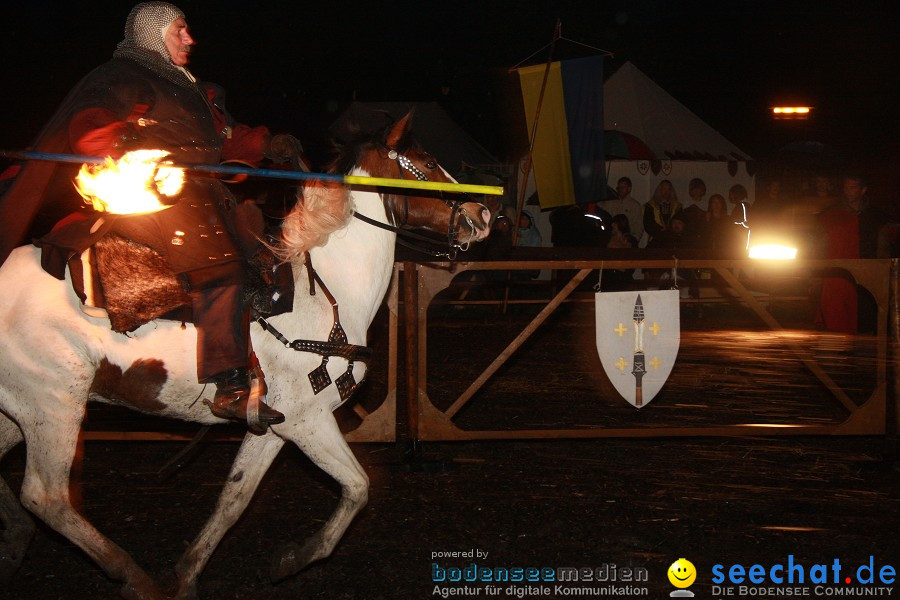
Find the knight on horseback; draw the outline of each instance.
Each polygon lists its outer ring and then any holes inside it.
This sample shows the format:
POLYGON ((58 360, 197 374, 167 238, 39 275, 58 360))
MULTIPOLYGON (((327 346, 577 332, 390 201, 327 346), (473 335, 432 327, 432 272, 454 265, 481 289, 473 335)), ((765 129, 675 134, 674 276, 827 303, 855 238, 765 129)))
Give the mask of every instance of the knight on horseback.
MULTIPOLYGON (((234 211, 235 198, 222 182, 213 178, 191 178, 173 205, 154 213, 112 217, 88 210, 74 192, 72 167, 46 162, 25 164, 0 202, 0 222, 5 230, 0 241, 0 261, 34 229, 32 223, 56 209, 55 216, 74 210, 78 216, 41 238, 41 245, 61 247, 63 258, 55 268, 49 258, 44 261, 46 269, 62 280, 67 258, 89 246, 102 235, 111 232, 148 247, 164 258, 189 296, 193 322, 197 329, 197 372, 199 383, 215 383, 218 388, 209 408, 216 417, 247 422, 256 434, 284 420, 283 414, 260 401, 248 416, 252 374, 262 375, 251 362, 248 314, 244 307, 245 259, 226 214, 234 211)), ((194 42, 182 10, 166 2, 145 2, 134 7, 127 18, 123 38, 109 61, 92 71, 75 87, 33 145, 41 152, 63 152, 118 158, 131 149, 150 148, 168 151, 170 160, 185 163, 215 164, 231 158, 258 165, 264 156, 282 158, 299 147, 290 136, 272 136, 267 128, 237 125, 223 107, 221 88, 198 82, 186 68, 194 42)))

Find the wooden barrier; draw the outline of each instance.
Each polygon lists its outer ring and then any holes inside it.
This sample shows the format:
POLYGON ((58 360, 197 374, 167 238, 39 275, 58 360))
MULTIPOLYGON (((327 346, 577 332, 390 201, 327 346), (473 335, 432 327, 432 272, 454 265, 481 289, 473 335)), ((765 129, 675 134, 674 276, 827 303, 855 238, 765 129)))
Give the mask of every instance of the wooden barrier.
POLYGON ((859 406, 816 360, 810 350, 787 340, 788 348, 843 407, 847 414, 846 418, 834 424, 804 424, 760 423, 697 427, 585 427, 561 429, 487 430, 463 429, 453 421, 457 413, 477 396, 478 392, 563 302, 567 300, 583 280, 595 269, 672 269, 673 260, 573 260, 445 263, 420 264, 404 262, 404 295, 406 299, 407 349, 407 393, 410 413, 408 435, 414 441, 498 439, 699 436, 884 434, 886 429, 888 387, 887 382, 889 289, 892 260, 802 260, 779 263, 744 260, 682 260, 677 263, 680 270, 701 269, 714 271, 730 288, 737 299, 748 307, 773 331, 786 331, 760 298, 747 288, 739 273, 791 271, 816 271, 837 268, 850 272, 859 284, 871 293, 877 304, 877 326, 875 339, 875 379, 873 392, 859 406), (428 395, 428 309, 437 294, 448 288, 453 278, 466 271, 533 270, 576 271, 571 280, 555 294, 521 332, 445 410, 438 409, 428 395))
MULTIPOLYGON (((384 400, 370 413, 357 403, 353 408, 362 424, 345 435, 350 442, 392 442, 397 440, 400 306, 401 293, 403 301, 407 425, 405 434, 411 441, 502 439, 698 436, 787 435, 816 434, 884 434, 888 417, 893 415, 891 430, 900 429, 900 410, 888 415, 888 388, 895 399, 900 393, 900 380, 896 376, 888 387, 889 339, 900 337, 900 317, 891 303, 896 303, 897 260, 799 260, 777 265, 745 260, 682 260, 677 263, 680 270, 699 269, 714 271, 734 293, 733 299, 745 303, 773 332, 785 330, 766 307, 767 298, 749 291, 738 274, 742 272, 790 270, 794 272, 839 268, 848 270, 873 296, 877 304, 876 366, 874 390, 862 404, 856 404, 816 361, 807 348, 788 342, 789 349, 842 406, 847 417, 834 424, 805 425, 767 424, 684 427, 586 427, 557 429, 473 430, 460 427, 455 421, 459 411, 477 398, 479 391, 564 302, 573 302, 573 293, 591 272, 598 269, 672 269, 673 260, 534 260, 491 262, 430 263, 396 262, 391 288, 387 298, 388 320, 387 390, 384 400), (522 302, 541 302, 545 305, 504 350, 490 363, 446 409, 438 409, 428 395, 428 310, 437 295, 448 288, 454 278, 464 272, 538 270, 573 271, 575 276, 558 290, 549 283, 543 288, 554 293, 547 300, 530 299, 522 302)), ((188 430, 166 432, 95 430, 83 432, 84 440, 163 441, 187 441, 194 435, 188 430)), ((241 439, 240 431, 211 433, 215 441, 233 441, 241 439)), ((498 304, 517 301, 505 299, 480 302, 498 304)))

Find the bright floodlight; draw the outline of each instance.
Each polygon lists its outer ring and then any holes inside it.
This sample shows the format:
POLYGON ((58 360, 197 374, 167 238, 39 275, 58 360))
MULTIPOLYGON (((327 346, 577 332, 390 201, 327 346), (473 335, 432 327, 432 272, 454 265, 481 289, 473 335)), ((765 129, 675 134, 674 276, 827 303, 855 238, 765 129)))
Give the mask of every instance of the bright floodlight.
POLYGON ((809 119, 812 107, 807 106, 776 106, 771 108, 773 118, 779 120, 804 120, 809 119))
POLYGON ((753 245, 749 250, 749 257, 755 259, 784 260, 792 260, 796 258, 797 252, 796 248, 787 246, 772 244, 767 244, 763 245, 753 245))
POLYGON ((807 114, 811 111, 811 107, 802 106, 800 107, 773 107, 773 113, 778 114, 807 114))

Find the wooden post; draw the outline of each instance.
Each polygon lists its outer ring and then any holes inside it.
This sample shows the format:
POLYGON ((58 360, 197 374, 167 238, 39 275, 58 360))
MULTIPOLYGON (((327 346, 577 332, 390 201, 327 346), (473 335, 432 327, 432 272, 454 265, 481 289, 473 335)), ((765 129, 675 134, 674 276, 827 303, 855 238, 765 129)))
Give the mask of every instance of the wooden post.
POLYGON ((407 388, 407 433, 414 450, 419 442, 418 425, 418 389, 419 385, 418 376, 418 278, 417 265, 412 262, 405 262, 403 270, 404 292, 404 329, 406 354, 407 388))
POLYGON ((893 413, 894 419, 888 418, 887 426, 888 426, 887 434, 892 437, 897 435, 900 430, 900 370, 897 363, 900 346, 900 259, 893 258, 891 262, 889 295, 888 326, 888 348, 890 349, 889 370, 893 379, 893 401, 887 404, 888 417, 893 413))

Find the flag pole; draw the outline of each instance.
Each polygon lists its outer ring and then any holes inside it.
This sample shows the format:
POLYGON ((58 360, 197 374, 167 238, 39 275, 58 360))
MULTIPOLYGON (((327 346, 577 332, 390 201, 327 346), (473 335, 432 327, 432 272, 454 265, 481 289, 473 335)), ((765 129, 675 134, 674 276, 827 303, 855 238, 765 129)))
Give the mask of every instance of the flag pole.
POLYGON ((544 71, 541 87, 536 105, 535 114, 529 144, 520 192, 517 202, 516 221, 513 225, 512 238, 512 246, 516 246, 518 239, 518 224, 523 210, 528 179, 533 163, 533 153, 543 101, 556 44, 561 36, 561 19, 557 18, 544 71))
MULTIPOLYGON (((512 245, 514 249, 517 244, 518 238, 518 225, 523 211, 528 180, 533 162, 533 153, 541 110, 556 44, 561 35, 561 19, 557 18, 546 62, 541 86, 536 106, 534 119, 530 135, 529 146, 519 194, 517 199, 516 220, 512 225, 512 245)), ((501 308, 501 313, 506 314, 509 296, 509 285, 505 285, 504 290, 504 295, 501 308)), ((507 272, 507 281, 511 280, 511 272, 507 272)))

